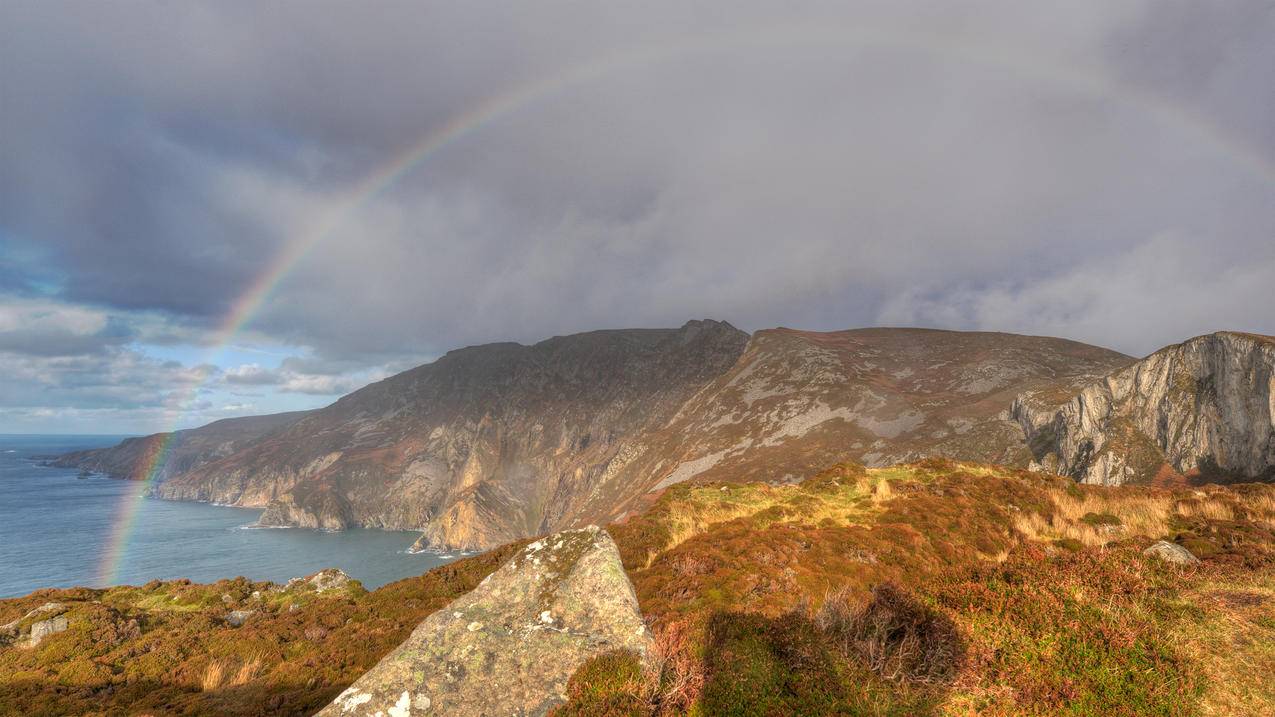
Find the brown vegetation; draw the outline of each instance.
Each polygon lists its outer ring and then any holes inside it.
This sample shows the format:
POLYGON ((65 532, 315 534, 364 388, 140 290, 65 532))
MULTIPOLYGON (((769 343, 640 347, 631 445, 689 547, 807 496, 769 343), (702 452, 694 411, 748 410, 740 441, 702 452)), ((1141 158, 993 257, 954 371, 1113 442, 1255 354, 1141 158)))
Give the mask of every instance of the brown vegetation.
MULTIPOLYGON (((958 715, 1203 715, 1272 713, 1275 691, 1266 677, 1275 667, 1275 485, 1091 488, 1058 477, 972 464, 933 460, 881 469, 841 464, 794 485, 746 484, 675 485, 641 515, 611 528, 656 641, 646 661, 627 653, 611 653, 587 662, 572 679, 560 715, 958 715), (1157 539, 1173 540, 1202 558, 1197 566, 1178 568, 1141 555, 1157 539)), ((0 704, 17 714, 311 714, 406 636, 418 621, 473 586, 510 555, 517 544, 367 593, 356 587, 336 594, 273 590, 241 579, 200 586, 181 581, 99 590, 46 591, 0 603, 0 624, 52 599, 69 604, 70 629, 29 650, 0 647, 0 704), (224 624, 223 615, 242 606, 260 612, 238 629, 224 624)))

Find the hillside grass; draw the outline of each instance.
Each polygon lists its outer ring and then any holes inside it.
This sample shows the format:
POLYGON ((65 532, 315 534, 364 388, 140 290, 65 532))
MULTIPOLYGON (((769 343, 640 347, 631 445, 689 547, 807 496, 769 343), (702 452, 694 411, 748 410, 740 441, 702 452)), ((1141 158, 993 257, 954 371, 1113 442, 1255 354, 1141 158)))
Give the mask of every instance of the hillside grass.
POLYGON ((516 552, 526 540, 456 562, 368 593, 355 580, 343 588, 319 592, 307 583, 279 586, 238 578, 205 585, 183 580, 104 589, 41 590, 23 598, 0 601, 0 625, 44 603, 56 601, 67 605, 68 630, 48 637, 36 647, 0 646, 0 715, 312 715, 408 636, 422 619, 469 591, 516 552), (256 611, 240 628, 228 625, 224 618, 232 610, 256 611))
MULTIPOLYGON (((1275 711, 1275 485, 1100 488, 1053 476, 981 465, 934 460, 882 469, 840 464, 796 484, 683 484, 668 488, 644 514, 610 527, 655 639, 647 659, 615 651, 585 663, 567 685, 569 700, 555 714, 566 715, 1261 715, 1275 711), (1142 550, 1159 538, 1178 542, 1203 560, 1181 568, 1143 557, 1142 550)), ((525 540, 368 593, 356 584, 320 594, 305 584, 277 587, 240 578, 203 586, 179 580, 103 590, 48 590, 0 603, 0 625, 50 600, 66 603, 70 628, 33 648, 0 647, 0 714, 177 715, 307 715, 316 711, 404 639, 421 619, 469 590, 518 550, 525 540), (235 608, 258 611, 240 628, 228 626, 223 618, 235 608)))
POLYGON ((877 470, 842 464, 793 486, 675 485, 646 514, 611 528, 657 638, 667 629, 683 633, 680 659, 693 664, 695 695, 661 690, 667 679, 658 669, 619 683, 599 673, 622 662, 618 656, 583 668, 576 679, 596 689, 576 691, 563 714, 696 715, 1275 715, 1275 617, 1275 485, 1250 485, 1173 490, 1139 486, 1116 488, 1081 486, 1063 478, 1000 468, 934 460, 877 470), (1141 555, 1158 538, 1178 542, 1203 559, 1199 566, 1177 567, 1141 555))

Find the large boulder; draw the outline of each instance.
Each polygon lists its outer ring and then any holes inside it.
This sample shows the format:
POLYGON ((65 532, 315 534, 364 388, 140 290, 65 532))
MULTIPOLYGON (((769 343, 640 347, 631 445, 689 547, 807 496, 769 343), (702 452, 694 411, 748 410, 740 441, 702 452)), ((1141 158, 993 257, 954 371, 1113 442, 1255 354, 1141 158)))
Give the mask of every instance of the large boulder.
POLYGON ((1143 551, 1146 557, 1153 557, 1171 563, 1184 565, 1198 563, 1199 559, 1184 547, 1161 539, 1143 551))
POLYGON ((424 620, 410 637, 321 711, 319 717, 406 717, 410 715, 443 714, 463 717, 485 715, 542 715, 565 700, 566 682, 584 660, 609 650, 626 649, 645 655, 649 639, 631 583, 625 574, 615 544, 604 530, 592 526, 582 529, 565 531, 531 543, 471 592, 424 620))

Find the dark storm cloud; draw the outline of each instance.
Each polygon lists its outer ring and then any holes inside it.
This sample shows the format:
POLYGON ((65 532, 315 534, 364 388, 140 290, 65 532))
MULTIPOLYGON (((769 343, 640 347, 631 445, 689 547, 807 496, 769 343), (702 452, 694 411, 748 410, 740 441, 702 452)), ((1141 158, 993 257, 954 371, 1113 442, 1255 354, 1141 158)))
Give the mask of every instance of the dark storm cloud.
MULTIPOLYGON (((358 182, 446 123, 523 89, 526 99, 472 128, 349 213, 283 280, 249 325, 259 334, 303 348, 335 368, 284 366, 224 381, 325 394, 351 388, 354 367, 407 364, 460 345, 506 339, 526 340, 603 326, 676 325, 691 317, 717 316, 751 329, 781 324, 830 329, 887 322, 1055 333, 1138 353, 1216 327, 1275 333, 1275 214, 1274 17, 1268 2, 1158 3, 1129 0, 1029 6, 1019 3, 724 3, 715 7, 649 2, 625 7, 548 3, 5 3, 0 10, 0 235, 41 262, 0 264, 10 294, 52 265, 58 277, 49 299, 127 312, 156 312, 184 330, 217 324, 290 243, 318 232, 358 182)), ((54 339, 20 339, 23 346, 55 346, 54 339)))

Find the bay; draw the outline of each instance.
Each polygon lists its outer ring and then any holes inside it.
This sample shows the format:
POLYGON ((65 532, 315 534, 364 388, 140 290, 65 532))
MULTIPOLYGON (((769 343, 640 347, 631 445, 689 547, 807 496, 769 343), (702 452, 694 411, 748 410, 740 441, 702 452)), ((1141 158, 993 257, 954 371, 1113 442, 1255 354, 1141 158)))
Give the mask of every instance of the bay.
POLYGON ((417 533, 358 529, 332 533, 303 529, 251 529, 261 510, 139 498, 137 483, 98 476, 79 478, 76 470, 41 466, 39 457, 116 444, 123 436, 70 436, 0 435, 0 598, 20 596, 45 587, 102 586, 109 584, 142 584, 154 579, 188 578, 198 583, 239 576, 281 582, 329 567, 340 568, 372 589, 397 579, 417 575, 457 558, 460 554, 406 553, 417 533))

